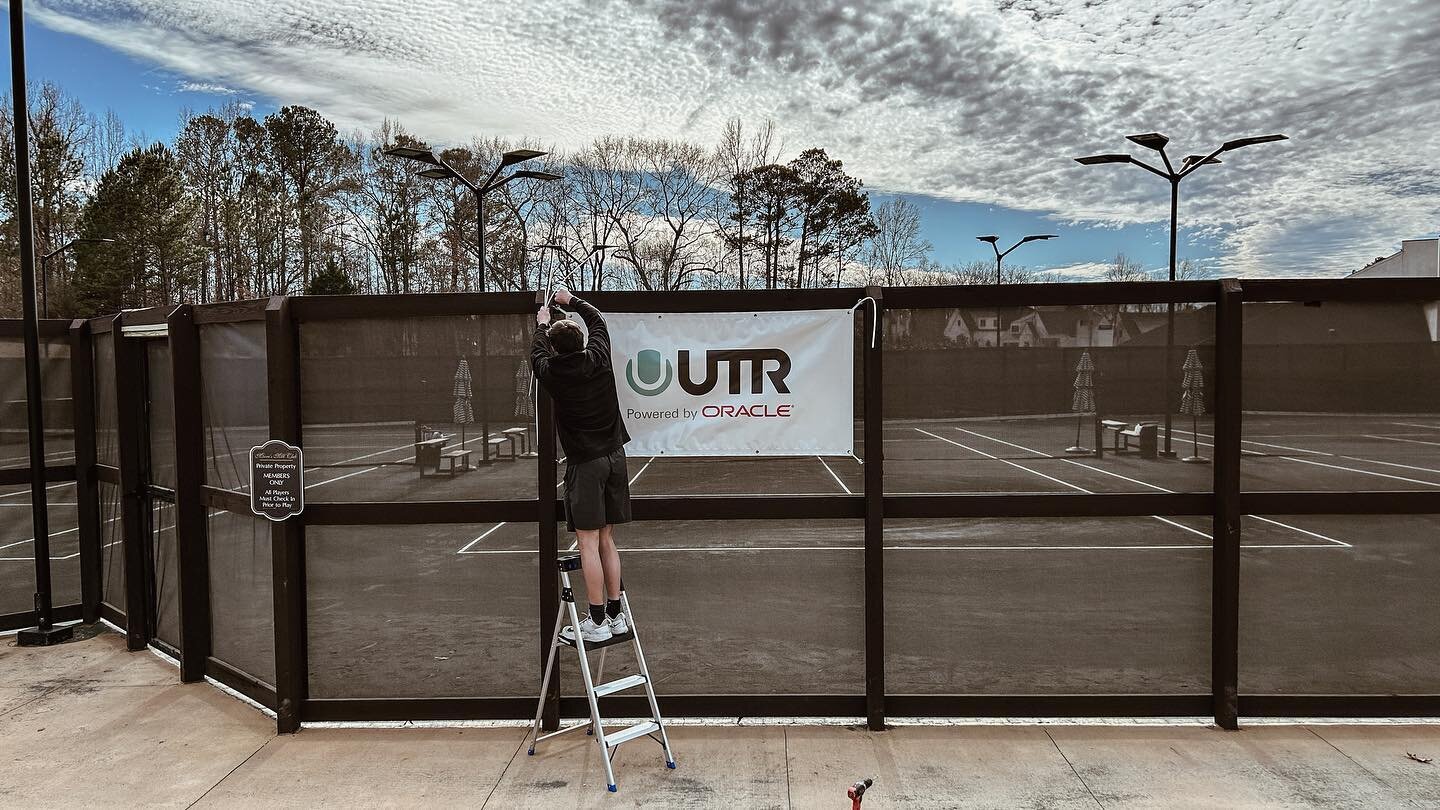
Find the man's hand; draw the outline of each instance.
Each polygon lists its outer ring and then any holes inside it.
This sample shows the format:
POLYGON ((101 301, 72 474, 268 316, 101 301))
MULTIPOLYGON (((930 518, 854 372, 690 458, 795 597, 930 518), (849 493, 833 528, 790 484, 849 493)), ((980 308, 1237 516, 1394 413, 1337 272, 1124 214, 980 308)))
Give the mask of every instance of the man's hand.
POLYGON ((539 310, 536 316, 537 324, 542 326, 547 325, 551 322, 551 314, 548 306, 542 306, 539 310))
POLYGON ((556 302, 562 305, 568 305, 571 301, 573 297, 568 289, 559 286, 554 292, 553 297, 556 302))

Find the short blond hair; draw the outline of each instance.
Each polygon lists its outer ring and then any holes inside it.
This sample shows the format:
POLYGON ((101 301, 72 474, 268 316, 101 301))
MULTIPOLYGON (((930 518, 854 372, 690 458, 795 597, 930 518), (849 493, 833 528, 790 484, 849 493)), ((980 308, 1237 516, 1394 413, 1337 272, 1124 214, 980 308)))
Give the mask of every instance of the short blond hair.
POLYGON ((567 319, 554 322, 549 328, 548 333, 551 343, 557 354, 563 354, 581 350, 584 346, 584 336, 579 326, 572 321, 567 319))

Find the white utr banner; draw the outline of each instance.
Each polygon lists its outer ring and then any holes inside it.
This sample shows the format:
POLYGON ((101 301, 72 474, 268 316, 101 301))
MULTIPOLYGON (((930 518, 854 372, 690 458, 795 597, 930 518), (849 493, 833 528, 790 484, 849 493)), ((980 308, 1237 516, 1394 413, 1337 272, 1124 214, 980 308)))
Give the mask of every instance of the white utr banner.
POLYGON ((665 314, 606 313, 612 343, 612 360, 621 411, 633 440, 625 448, 630 456, 751 456, 850 455, 853 451, 853 391, 854 316, 851 310, 811 310, 790 312, 665 314))

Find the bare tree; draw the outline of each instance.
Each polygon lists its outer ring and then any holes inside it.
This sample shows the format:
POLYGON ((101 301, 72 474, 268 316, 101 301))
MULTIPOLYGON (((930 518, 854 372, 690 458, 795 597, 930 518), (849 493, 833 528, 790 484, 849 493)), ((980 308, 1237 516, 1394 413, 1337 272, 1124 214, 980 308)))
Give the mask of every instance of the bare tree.
POLYGON ((1104 277, 1106 281, 1120 282, 1127 281, 1144 281, 1153 280, 1152 276, 1139 262, 1132 259, 1122 252, 1114 257, 1111 264, 1106 270, 1104 277))
POLYGON ((906 270, 918 267, 933 249, 932 244, 920 236, 920 216, 918 208, 902 198, 896 198, 881 205, 874 210, 873 219, 877 230, 867 245, 863 258, 868 270, 866 284, 872 283, 877 276, 888 285, 894 284, 906 270))
POLYGON ((728 199, 717 195, 714 221, 736 260, 736 278, 741 289, 748 287, 745 263, 746 252, 755 242, 754 234, 747 237, 746 227, 753 217, 756 206, 752 177, 758 167, 777 162, 782 147, 773 121, 768 120, 747 138, 741 119, 735 118, 726 122, 716 154, 717 170, 720 174, 723 188, 728 192, 728 199))

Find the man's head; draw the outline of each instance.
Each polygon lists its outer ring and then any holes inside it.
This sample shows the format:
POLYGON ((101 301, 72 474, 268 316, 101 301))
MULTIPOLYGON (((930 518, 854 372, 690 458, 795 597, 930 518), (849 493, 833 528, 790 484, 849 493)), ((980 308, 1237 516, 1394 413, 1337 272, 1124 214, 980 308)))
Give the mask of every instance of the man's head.
POLYGON ((549 328, 548 335, 553 348, 557 354, 564 354, 579 351, 584 347, 584 336, 578 325, 567 319, 554 321, 549 328))

